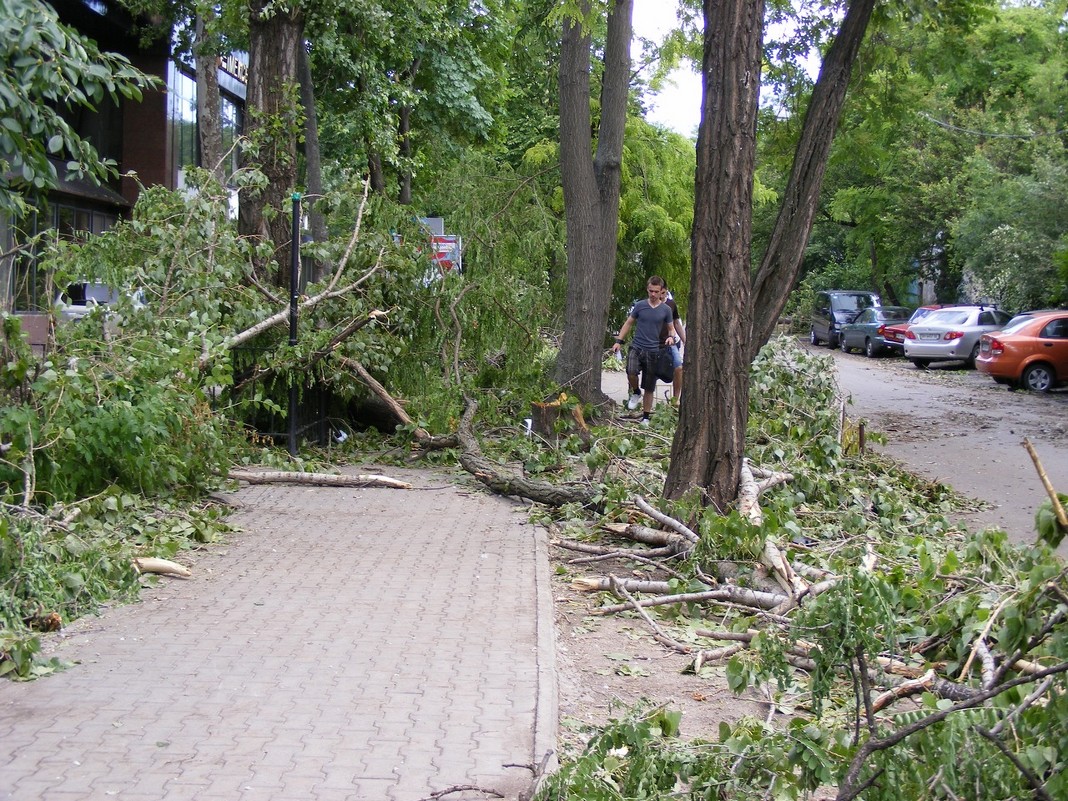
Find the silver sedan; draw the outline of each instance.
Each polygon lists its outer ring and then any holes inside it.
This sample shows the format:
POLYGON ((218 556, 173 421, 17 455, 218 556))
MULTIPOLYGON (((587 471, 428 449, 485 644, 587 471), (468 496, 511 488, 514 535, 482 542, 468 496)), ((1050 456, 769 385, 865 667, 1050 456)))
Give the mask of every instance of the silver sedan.
POLYGON ((974 367, 979 350, 979 341, 982 334, 1001 329, 1010 321, 1011 315, 1001 310, 987 306, 956 306, 935 311, 908 329, 904 343, 904 355, 918 367, 925 367, 933 361, 965 360, 969 367, 974 367))

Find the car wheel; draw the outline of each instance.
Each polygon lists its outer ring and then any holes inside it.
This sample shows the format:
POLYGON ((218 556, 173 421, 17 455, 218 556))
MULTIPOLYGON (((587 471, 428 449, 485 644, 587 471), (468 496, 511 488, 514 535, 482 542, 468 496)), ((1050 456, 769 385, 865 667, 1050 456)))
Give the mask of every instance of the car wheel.
POLYGON ((843 334, 839 334, 839 346, 840 350, 844 353, 850 353, 851 349, 847 344, 846 340, 843 334))
POLYGON ((966 366, 970 369, 975 369, 976 365, 976 360, 979 354, 980 348, 980 344, 977 342, 973 347, 969 356, 966 361, 966 366))
POLYGON ((930 363, 931 359, 919 358, 913 358, 909 360, 914 364, 917 369, 923 369, 927 367, 930 363))
POLYGON ((1043 363, 1036 363, 1029 366, 1024 372, 1021 378, 1021 386, 1026 389, 1038 392, 1048 392, 1054 384, 1054 375, 1052 369, 1047 365, 1043 363))
POLYGON ((815 332, 814 327, 810 329, 810 343, 813 345, 818 345, 820 341, 815 332))
POLYGON ((877 355, 877 351, 874 343, 869 337, 865 342, 865 349, 864 347, 865 355, 869 358, 873 358, 877 355))

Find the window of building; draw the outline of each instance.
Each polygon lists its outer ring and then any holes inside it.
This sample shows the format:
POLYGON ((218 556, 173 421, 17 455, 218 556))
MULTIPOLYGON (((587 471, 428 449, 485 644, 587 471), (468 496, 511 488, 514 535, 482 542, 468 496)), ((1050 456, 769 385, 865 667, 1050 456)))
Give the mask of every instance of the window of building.
MULTIPOLYGON (((118 219, 118 214, 80 205, 73 199, 69 202, 52 202, 46 211, 31 213, 27 218, 12 225, 9 232, 11 244, 15 246, 31 242, 39 233, 52 230, 60 237, 71 241, 108 230, 118 219)), ((10 293, 12 300, 11 308, 15 311, 46 311, 54 300, 50 277, 37 268, 37 255, 31 247, 21 252, 13 258, 6 279, 9 285, 2 288, 10 293)), ((1 278, 5 271, 0 270, 1 278)))
POLYGON ((186 167, 198 165, 197 121, 196 106, 196 84, 194 79, 181 70, 177 63, 170 61, 168 67, 168 134, 170 141, 170 172, 177 188, 184 187, 184 172, 186 167))

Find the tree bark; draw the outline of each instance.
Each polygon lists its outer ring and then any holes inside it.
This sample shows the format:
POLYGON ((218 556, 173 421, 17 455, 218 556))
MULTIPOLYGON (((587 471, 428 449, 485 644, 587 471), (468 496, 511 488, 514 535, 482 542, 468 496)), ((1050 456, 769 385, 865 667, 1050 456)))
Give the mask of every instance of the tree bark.
POLYGON ((198 15, 195 24, 195 42, 194 46, 197 90, 197 121, 201 166, 210 171, 216 180, 221 184, 225 182, 227 176, 223 167, 221 105, 217 67, 218 53, 213 40, 208 34, 207 25, 211 20, 198 15))
MULTIPOLYGON (((273 280, 276 286, 288 287, 290 278, 289 250, 291 237, 290 196, 297 184, 296 139, 298 131, 298 103, 297 52, 302 45, 304 18, 299 6, 287 11, 267 0, 251 0, 249 21, 249 79, 247 99, 248 109, 246 132, 257 150, 256 161, 267 179, 267 186, 261 191, 243 196, 239 213, 239 231, 243 236, 269 239, 274 246, 273 280)), ((270 269, 271 265, 256 264, 258 268, 270 269)))
POLYGON ((676 499, 693 487, 708 488, 707 501, 722 510, 735 500, 743 458, 748 411, 750 354, 748 322, 752 317, 749 281, 752 195, 764 4, 762 0, 704 0, 705 27, 703 64, 704 94, 698 138, 695 212, 692 239, 692 268, 684 370, 687 388, 682 397, 664 495, 676 499))
MULTIPOLYGON (((563 338, 555 369, 555 380, 590 404, 600 405, 610 402, 601 389, 601 369, 616 254, 622 154, 629 76, 633 0, 615 0, 609 15, 602 84, 601 107, 596 153, 591 160, 593 134, 590 101, 590 80, 591 38, 583 32, 580 20, 564 19, 559 70, 560 119, 560 162, 565 203, 567 238, 567 285, 563 338)), ((583 17, 589 17, 590 0, 582 0, 580 7, 583 17)))
POLYGON ((753 318, 750 343, 750 358, 754 358, 770 337, 787 299, 797 280, 818 204, 823 179, 833 139, 845 100, 851 73, 871 16, 875 0, 852 0, 839 30, 823 61, 806 113, 782 205, 753 285, 753 318))

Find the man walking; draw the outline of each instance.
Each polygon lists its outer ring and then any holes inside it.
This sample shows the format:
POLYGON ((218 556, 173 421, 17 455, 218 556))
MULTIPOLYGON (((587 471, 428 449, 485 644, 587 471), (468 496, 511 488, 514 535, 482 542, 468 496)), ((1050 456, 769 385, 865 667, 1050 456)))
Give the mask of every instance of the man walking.
MULTIPOLYGON (((642 425, 648 425, 653 403, 657 378, 657 365, 661 344, 661 327, 667 326, 673 327, 673 311, 664 302, 666 282, 659 276, 651 276, 647 282, 647 299, 639 301, 632 308, 627 319, 616 336, 612 351, 617 353, 630 331, 634 328, 634 337, 628 352, 626 369, 630 391, 627 408, 633 410, 642 404, 642 425), (638 394, 640 372, 640 384, 643 394, 638 394)), ((664 343, 669 346, 677 341, 673 334, 669 334, 664 343)))

